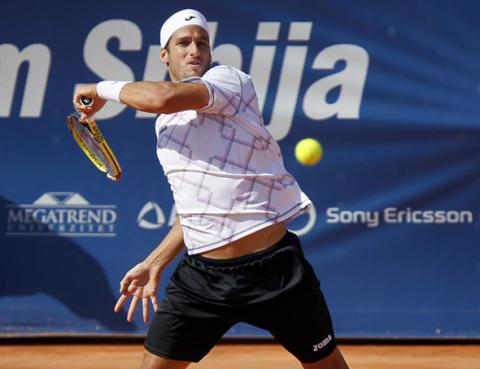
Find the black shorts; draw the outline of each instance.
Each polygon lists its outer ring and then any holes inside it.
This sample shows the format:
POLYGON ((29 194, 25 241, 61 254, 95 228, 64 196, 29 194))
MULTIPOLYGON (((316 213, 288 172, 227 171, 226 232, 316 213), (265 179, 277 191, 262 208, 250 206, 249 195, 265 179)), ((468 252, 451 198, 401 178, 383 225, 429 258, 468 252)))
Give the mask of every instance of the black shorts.
POLYGON ((283 346, 302 362, 314 362, 328 356, 336 346, 330 315, 313 269, 303 255, 298 237, 292 233, 289 232, 275 245, 259 252, 228 260, 215 260, 196 255, 185 255, 180 261, 166 289, 165 297, 153 319, 145 341, 145 349, 154 354, 171 359, 197 362, 205 356, 231 326, 241 321, 269 331, 283 346))

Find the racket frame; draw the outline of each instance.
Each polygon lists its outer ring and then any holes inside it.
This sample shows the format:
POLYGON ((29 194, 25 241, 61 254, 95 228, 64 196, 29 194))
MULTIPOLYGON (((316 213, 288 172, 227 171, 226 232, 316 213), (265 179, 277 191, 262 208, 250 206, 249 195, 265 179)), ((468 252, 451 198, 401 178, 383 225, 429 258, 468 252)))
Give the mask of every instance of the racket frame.
POLYGON ((73 113, 68 115, 67 120, 67 124, 75 140, 81 149, 95 166, 99 170, 105 173, 108 178, 114 181, 119 181, 122 173, 120 165, 114 154, 97 125, 94 119, 87 119, 84 121, 80 121, 80 113, 73 113), (95 151, 82 137, 76 125, 77 121, 80 124, 85 133, 93 139, 98 146, 97 148, 101 152, 108 162, 106 164, 95 151))

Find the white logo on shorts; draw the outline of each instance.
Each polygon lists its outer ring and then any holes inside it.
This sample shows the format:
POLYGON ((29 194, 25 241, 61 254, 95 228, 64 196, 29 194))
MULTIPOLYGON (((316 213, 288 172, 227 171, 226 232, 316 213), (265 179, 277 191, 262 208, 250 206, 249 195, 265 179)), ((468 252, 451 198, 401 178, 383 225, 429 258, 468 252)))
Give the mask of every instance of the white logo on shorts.
POLYGON ((314 345, 313 347, 313 351, 315 352, 326 346, 332 339, 331 335, 329 334, 324 340, 319 343, 314 345))

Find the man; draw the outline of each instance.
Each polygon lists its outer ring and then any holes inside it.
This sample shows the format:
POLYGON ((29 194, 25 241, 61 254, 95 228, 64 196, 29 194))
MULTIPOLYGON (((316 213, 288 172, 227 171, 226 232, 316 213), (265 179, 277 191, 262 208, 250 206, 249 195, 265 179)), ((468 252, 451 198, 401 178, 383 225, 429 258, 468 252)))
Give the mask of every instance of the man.
POLYGON ((161 30, 161 60, 167 65, 171 82, 146 82, 104 81, 77 89, 73 103, 84 119, 99 111, 108 100, 125 104, 138 110, 160 114, 156 122, 157 154, 170 184, 179 216, 166 237, 146 259, 128 272, 121 282, 121 295, 115 307, 117 313, 132 296, 127 318, 131 322, 138 303, 142 302, 144 322, 148 321, 150 300, 156 313, 146 338, 144 357, 141 368, 170 369, 184 368, 205 356, 231 326, 241 321, 266 329, 307 368, 348 368, 336 344, 329 314, 312 267, 304 258, 298 238, 286 230, 284 223, 306 211, 311 204, 291 175, 284 169, 279 147, 263 125, 255 91, 250 77, 237 69, 226 66, 212 67, 207 20, 198 11, 187 9, 176 13, 166 20, 161 30), (180 261, 166 290, 164 301, 159 304, 156 297, 161 273, 169 263, 185 246, 189 252, 180 261), (92 107, 85 107, 79 101, 83 95, 94 100, 92 107))

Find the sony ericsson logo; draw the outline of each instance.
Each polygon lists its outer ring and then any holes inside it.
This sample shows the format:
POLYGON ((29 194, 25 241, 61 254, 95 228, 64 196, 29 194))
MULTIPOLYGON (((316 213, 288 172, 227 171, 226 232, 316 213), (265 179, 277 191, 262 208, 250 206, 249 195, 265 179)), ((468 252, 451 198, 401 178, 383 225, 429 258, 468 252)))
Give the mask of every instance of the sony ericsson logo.
POLYGON ((375 210, 358 210, 342 209, 338 207, 330 207, 326 209, 326 222, 329 224, 362 224, 369 228, 375 228, 385 224, 391 225, 400 224, 415 224, 419 225, 426 224, 444 224, 448 225, 461 224, 474 224, 474 213, 470 210, 465 209, 461 210, 445 209, 416 209, 409 207, 403 208, 391 207, 375 210))
POLYGON ((190 16, 186 18, 185 17, 185 21, 189 21, 193 19, 193 18, 197 18, 196 17, 192 15, 190 16))
POLYGON ((46 192, 31 204, 7 204, 6 236, 53 236, 90 237, 116 237, 116 225, 117 215, 115 205, 93 205, 78 193, 70 192, 46 192))

